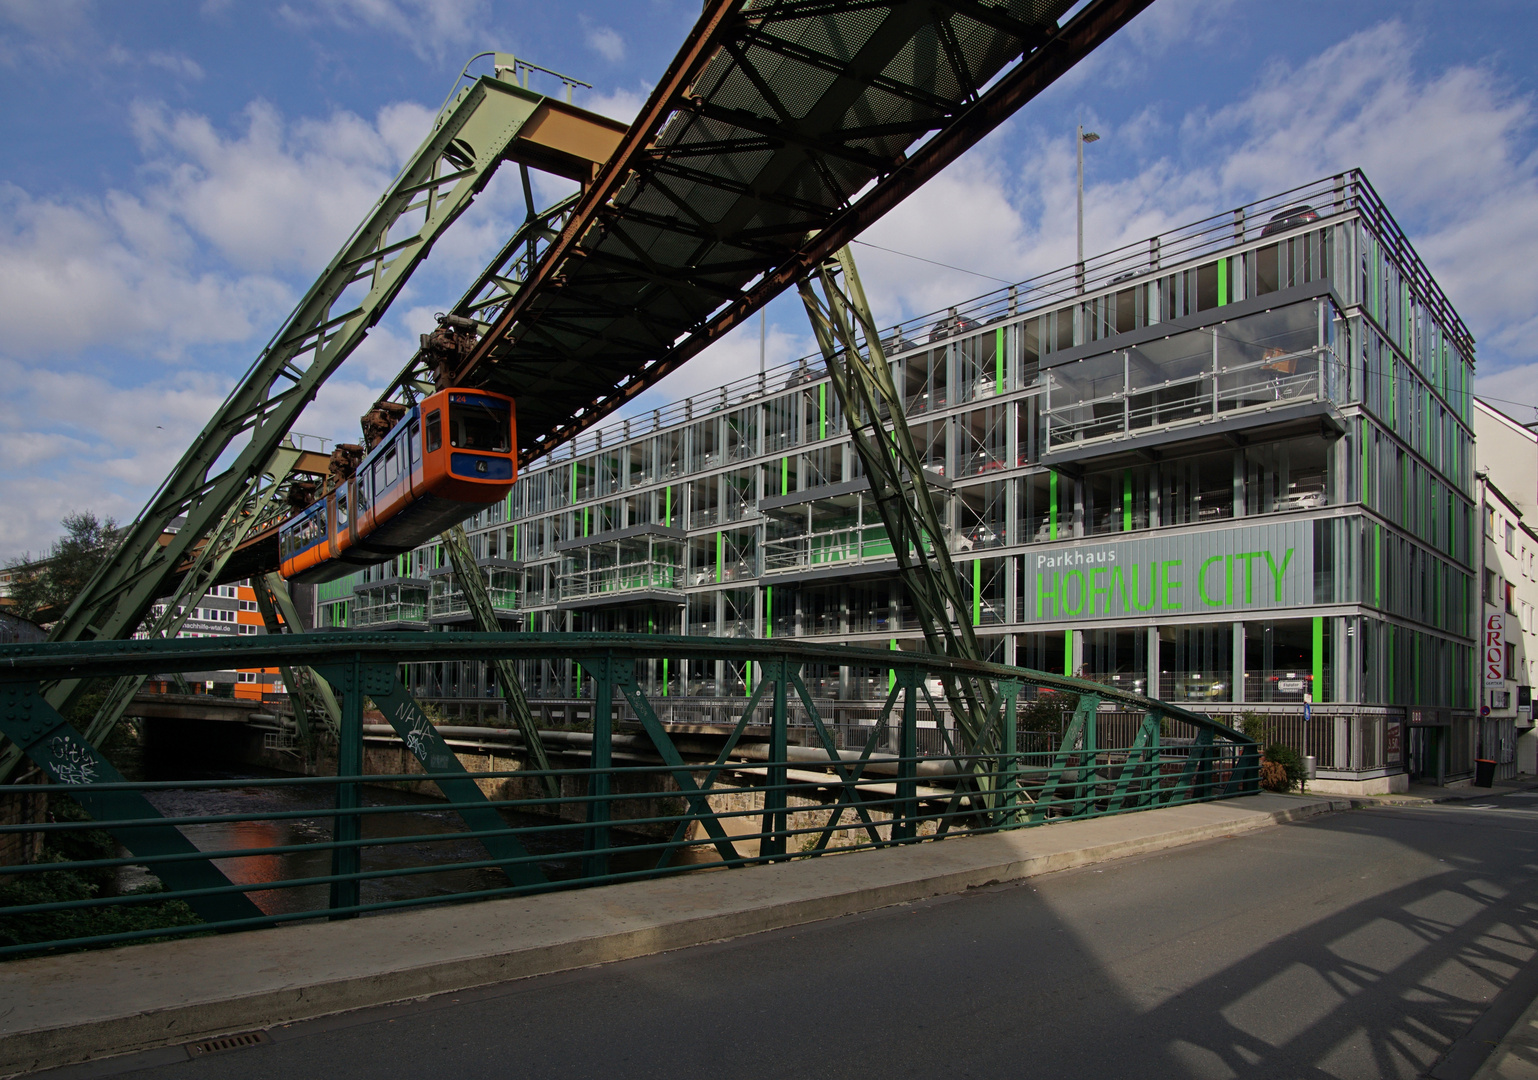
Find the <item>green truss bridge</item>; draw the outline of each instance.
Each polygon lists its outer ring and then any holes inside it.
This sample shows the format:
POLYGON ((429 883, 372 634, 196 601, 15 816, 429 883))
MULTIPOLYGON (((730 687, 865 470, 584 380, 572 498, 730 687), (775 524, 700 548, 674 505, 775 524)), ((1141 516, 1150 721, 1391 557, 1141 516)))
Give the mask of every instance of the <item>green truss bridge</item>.
POLYGON ((1092 683, 981 662, 960 586, 847 243, 1129 22, 1149 0, 710 0, 633 124, 624 126, 528 88, 534 64, 491 53, 491 74, 461 79, 416 153, 257 358, 43 645, 0 648, 0 776, 29 759, 47 783, 0 786, 8 806, 67 796, 89 817, 0 822, 7 851, 102 828, 127 852, 41 865, 17 857, 0 866, 1 920, 32 928, 0 953, 104 944, 429 903, 801 858, 1255 792, 1260 762, 1253 741, 1201 715, 1092 683), (460 528, 443 536, 482 634, 295 634, 302 622, 276 569, 276 527, 329 463, 294 441, 294 421, 378 321, 434 244, 506 163, 521 171, 530 214, 380 397, 405 402, 437 385, 487 387, 518 399, 519 460, 533 463, 621 407, 793 285, 804 299, 930 651, 893 653, 800 643, 500 633, 460 528), (251 666, 280 668, 294 704, 294 735, 318 775, 232 781, 126 782, 98 749, 146 678, 251 666), (480 737, 502 748, 496 768, 467 768, 452 731, 431 721, 399 679, 403 664, 471 661, 492 666, 516 727, 480 737), (723 660, 746 673, 750 691, 715 730, 685 732, 674 701, 649 699, 637 672, 666 659, 723 660), (182 620, 212 584, 252 577, 268 637, 175 640, 182 620), (586 724, 540 731, 514 673, 518 661, 576 660, 586 724), (890 692, 855 723, 823 717, 802 673, 809 664, 855 667, 890 692), (175 815, 167 790, 220 786, 301 792, 303 810, 175 815), (38 874, 115 875, 142 866, 166 891, 69 896, 27 890, 38 874), (448 809, 461 820, 450 849, 444 836, 389 832, 386 818, 448 809), (576 179, 581 190, 548 208, 533 206, 530 169, 576 179), (378 885, 462 872, 474 878, 381 899, 378 885), (78 728, 65 720, 94 681, 107 680, 107 700, 78 728), (305 841, 251 841, 302 818, 315 826, 305 841), (384 807, 367 794, 395 787, 431 801, 384 807), (208 827, 236 825, 238 846, 198 844, 208 827), (310 857, 299 875, 253 871, 293 854, 310 857), (368 758, 381 739, 394 749, 394 771, 368 758), (84 932, 83 912, 113 916, 84 932))
POLYGON ((1258 791, 1259 754, 1252 740, 1201 715, 1095 683, 976 661, 848 647, 626 635, 336 633, 298 636, 49 644, 10 647, 0 654, 0 732, 24 751, 48 782, 0 787, 8 800, 67 795, 90 819, 0 823, 0 840, 64 840, 104 828, 127 854, 0 866, 0 885, 15 902, 0 910, 10 940, 0 956, 289 922, 822 856, 1243 795, 1258 791), (322 774, 259 779, 129 782, 46 701, 41 688, 51 681, 280 664, 302 664, 324 678, 340 699, 340 729, 321 753, 322 774), (399 679, 407 662, 576 660, 588 689, 586 723, 544 733, 551 767, 535 768, 518 732, 502 730, 500 768, 468 769, 450 742, 467 731, 435 726, 399 679), (753 687, 714 733, 667 723, 669 702, 647 696, 637 672, 663 656, 744 664, 753 687), (835 725, 822 715, 802 673, 808 664, 847 664, 885 677, 891 690, 862 723, 835 725), (111 874, 142 866, 166 891, 42 898, 24 887, 58 873, 111 874), (175 793, 262 790, 305 797, 305 807, 213 813, 175 812, 175 793), (950 714, 947 699, 967 695, 994 703, 975 730, 950 714), (391 831, 390 824, 455 813, 460 827, 449 832, 391 831), (394 756, 365 760, 366 737, 393 735, 394 756), (479 871, 470 883, 444 888, 443 874, 479 871), (301 843, 280 839, 296 820, 310 825, 301 843), (419 797, 381 799, 392 786, 419 797), (370 705, 382 714, 382 723, 364 724, 370 705))

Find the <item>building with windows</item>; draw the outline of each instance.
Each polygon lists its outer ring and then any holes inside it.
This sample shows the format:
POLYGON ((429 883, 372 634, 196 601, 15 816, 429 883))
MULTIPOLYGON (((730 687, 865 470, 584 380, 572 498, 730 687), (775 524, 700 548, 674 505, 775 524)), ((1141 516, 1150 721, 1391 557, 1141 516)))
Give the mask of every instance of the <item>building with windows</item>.
MULTIPOLYGON (((1234 720, 1253 713, 1318 763, 1319 789, 1361 793, 1402 787, 1411 773, 1450 779, 1471 773, 1475 749, 1475 517, 1471 335, 1363 176, 1352 172, 1243 207, 893 329, 884 345, 970 598, 969 617, 993 659, 1124 686, 1234 720)), ((471 523, 472 541, 506 625, 532 631, 613 631, 837 640, 917 650, 923 641, 833 391, 817 364, 801 361, 590 432, 524 471, 510 496, 471 523)), ((317 625, 454 630, 469 619, 441 552, 430 546, 317 590, 317 625)), ((745 690, 751 671, 661 659, 646 676, 656 694, 727 698, 745 690)), ((492 697, 484 672, 437 664, 413 674, 418 695, 448 704, 492 697)), ((807 673, 825 698, 857 701, 885 691, 869 673, 847 668, 807 673)), ((546 663, 523 673, 531 696, 573 696, 581 676, 569 665, 546 663)))
MULTIPOLYGON (((208 591, 188 615, 177 634, 177 638, 226 637, 266 634, 265 625, 259 612, 254 590, 246 580, 232 584, 215 586, 208 591)), ((283 693, 284 689, 278 669, 270 668, 187 673, 189 683, 203 682, 208 690, 213 690, 221 684, 228 685, 233 696, 260 700, 264 693, 283 693)), ((153 605, 149 617, 156 620, 166 612, 165 602, 153 605)))
POLYGON ((1480 567, 1480 718, 1476 751, 1479 757, 1495 762, 1496 779, 1538 772, 1538 737, 1533 728, 1532 689, 1538 669, 1538 535, 1533 528, 1538 519, 1538 434, 1483 400, 1475 399, 1474 424, 1478 446, 1477 497, 1481 506, 1483 539, 1480 567))

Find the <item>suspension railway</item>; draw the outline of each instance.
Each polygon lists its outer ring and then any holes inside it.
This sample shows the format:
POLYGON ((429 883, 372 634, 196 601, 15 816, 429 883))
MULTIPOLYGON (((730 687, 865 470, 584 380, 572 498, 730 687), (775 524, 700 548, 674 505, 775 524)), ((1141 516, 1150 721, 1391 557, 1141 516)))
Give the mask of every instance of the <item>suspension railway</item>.
MULTIPOLYGON (((152 604, 170 595, 186 606, 213 584, 280 570, 297 581, 325 580, 409 548, 504 494, 522 467, 547 455, 681 366, 786 289, 808 280, 842 247, 1030 101, 1139 13, 1149 0, 710 0, 634 121, 627 126, 530 89, 534 65, 505 54, 489 54, 491 73, 462 78, 415 154, 292 312, 127 531, 124 542, 55 625, 51 641, 124 640, 143 627, 152 604), (342 445, 329 457, 299 449, 289 435, 303 408, 377 323, 434 244, 504 165, 518 168, 528 204, 527 219, 429 332, 363 420, 364 443, 342 445), (533 205, 531 169, 573 179, 577 192, 541 210, 533 205)), ((79 681, 65 679, 47 697, 59 709, 79 694, 79 681)))

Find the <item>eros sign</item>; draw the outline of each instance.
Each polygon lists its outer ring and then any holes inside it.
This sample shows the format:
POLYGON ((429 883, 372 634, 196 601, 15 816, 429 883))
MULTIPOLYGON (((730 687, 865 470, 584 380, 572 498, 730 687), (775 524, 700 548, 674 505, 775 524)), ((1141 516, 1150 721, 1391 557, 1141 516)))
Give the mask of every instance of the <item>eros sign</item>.
POLYGON ((1500 687, 1504 685, 1505 675, 1504 614, 1497 612, 1487 616, 1484 632, 1484 686, 1489 687, 1500 687))

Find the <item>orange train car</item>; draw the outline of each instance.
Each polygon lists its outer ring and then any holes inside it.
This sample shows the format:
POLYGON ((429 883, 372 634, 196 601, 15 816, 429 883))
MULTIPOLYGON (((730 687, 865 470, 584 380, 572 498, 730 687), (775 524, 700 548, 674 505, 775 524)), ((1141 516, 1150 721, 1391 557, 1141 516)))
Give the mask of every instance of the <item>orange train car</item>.
POLYGON ((481 390, 448 387, 427 397, 410 409, 366 456, 351 478, 281 525, 279 536, 281 572, 286 579, 304 583, 329 581, 410 550, 506 496, 517 477, 516 410, 512 397, 481 390))

